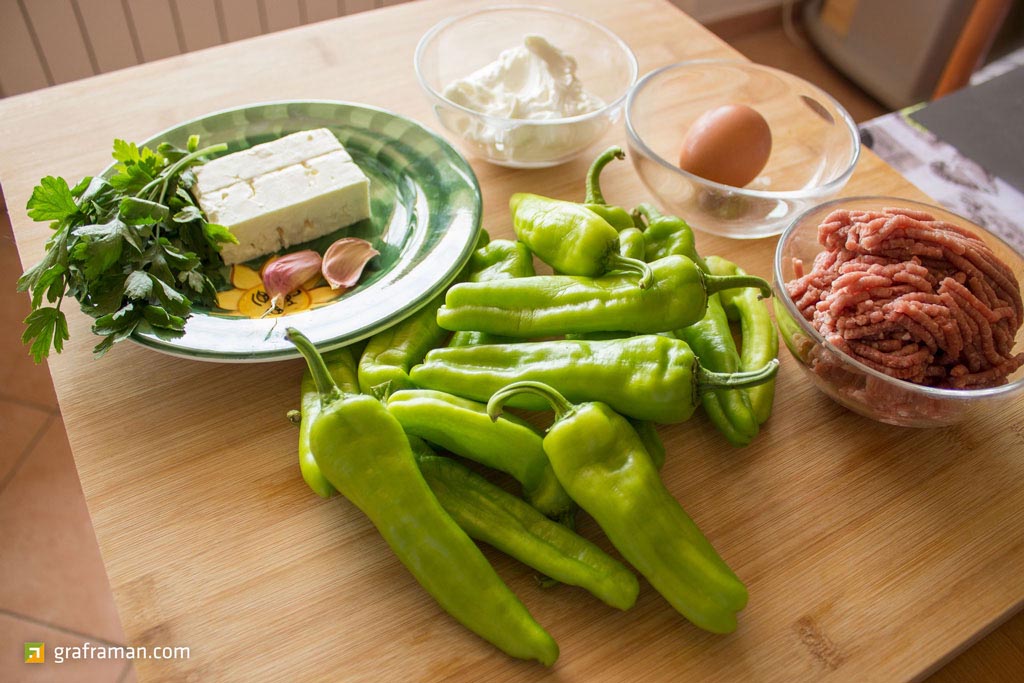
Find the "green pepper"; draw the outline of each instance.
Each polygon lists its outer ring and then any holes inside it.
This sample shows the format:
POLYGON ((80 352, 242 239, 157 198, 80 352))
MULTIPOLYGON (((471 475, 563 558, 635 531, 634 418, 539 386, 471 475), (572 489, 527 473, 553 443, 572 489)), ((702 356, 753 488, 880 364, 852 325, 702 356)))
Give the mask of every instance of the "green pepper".
MULTIPOLYGON (((422 363, 411 371, 412 381, 419 386, 482 401, 508 383, 524 380, 535 380, 550 384, 574 401, 598 400, 607 403, 624 415, 665 424, 682 422, 690 417, 699 403, 700 392, 716 387, 748 386, 766 381, 777 373, 778 362, 774 360, 758 370, 745 373, 724 374, 704 370, 688 345, 683 341, 660 335, 645 335, 607 341, 563 340, 437 349, 430 352, 422 363)), ((512 402, 517 408, 542 409, 545 402, 525 395, 512 402)))
POLYGON ((435 600, 462 624, 513 657, 535 659, 550 666, 558 657, 558 646, 502 581, 477 547, 443 509, 422 476, 402 428, 379 400, 364 394, 343 393, 332 378, 324 362, 311 342, 294 328, 288 328, 288 337, 305 357, 320 394, 321 410, 312 423, 309 440, 321 472, 339 492, 366 514, 401 561, 435 600))
POLYGON ((583 205, 603 218, 607 223, 620 232, 630 228, 636 227, 636 222, 631 213, 620 207, 607 204, 600 187, 600 176, 606 166, 612 161, 625 159, 625 155, 622 149, 616 145, 606 150, 594 160, 588 172, 586 179, 586 192, 583 205))
POLYGON ((406 437, 415 458, 419 463, 423 458, 438 457, 442 457, 424 440, 417 436, 406 433, 406 437))
POLYGON ((518 193, 511 196, 510 205, 516 235, 531 251, 556 271, 563 274, 596 277, 613 270, 626 272, 633 276, 630 281, 633 288, 646 289, 652 284, 653 275, 650 267, 641 260, 622 257, 619 252, 618 231, 601 217, 583 205, 525 193, 518 193))
MULTIPOLYGON (((308 367, 304 371, 300 386, 301 398, 301 420, 299 426, 299 443, 298 448, 300 470, 304 480, 315 493, 324 498, 328 498, 337 491, 321 472, 310 448, 310 428, 320 411, 320 395, 311 372, 308 367)), ((349 346, 324 353, 323 357, 331 376, 343 393, 359 393, 357 376, 356 363, 349 346)))
MULTIPOLYGON (((687 343, 700 360, 701 367, 718 372, 733 373, 740 371, 740 360, 728 321, 717 293, 709 297, 708 308, 704 318, 691 326, 676 330, 676 334, 687 343)), ((759 424, 747 395, 743 388, 722 388, 701 393, 701 404, 710 421, 726 438, 732 445, 741 446, 749 444, 759 433, 759 424)))
POLYGON ((637 420, 633 418, 627 418, 627 419, 636 432, 654 464, 657 470, 661 470, 666 460, 666 450, 662 441, 653 422, 641 420, 637 420))
MULTIPOLYGON (((624 256, 640 259, 644 259, 644 252, 643 233, 637 228, 628 228, 620 232, 620 253, 624 256)), ((578 333, 569 333, 565 335, 566 339, 607 340, 632 336, 633 333, 617 331, 602 331, 600 332, 578 333)), ((495 341, 491 343, 504 343, 495 341)))
POLYGON ((358 377, 360 390, 369 395, 376 387, 390 383, 391 390, 398 390, 412 387, 408 374, 409 369, 421 360, 429 350, 441 346, 448 336, 448 331, 437 325, 437 312, 443 304, 445 294, 440 294, 411 316, 372 336, 365 347, 358 366, 358 377))
MULTIPOLYGON (((645 247, 643 232, 637 228, 626 228, 620 232, 620 253, 625 256, 643 260, 645 247)), ((587 333, 571 333, 564 335, 568 339, 580 339, 599 340, 616 339, 631 336, 631 333, 617 331, 613 332, 602 331, 587 333)), ((503 343, 496 341, 490 343, 503 343)))
POLYGON ((541 446, 542 437, 530 424, 511 416, 495 423, 489 419, 483 404, 438 391, 424 390, 405 390, 392 393, 387 400, 387 408, 402 426, 406 433, 420 437, 453 453, 509 474, 522 484, 528 501, 546 515, 556 517, 564 515, 572 509, 572 503, 555 476, 541 446))
MULTIPOLYGON (((719 372, 732 373, 740 370, 740 360, 722 304, 719 292, 709 296, 705 315, 700 321, 675 331, 676 335, 688 343, 700 360, 703 368, 719 372)), ((701 393, 701 405, 709 419, 731 444, 741 446, 749 444, 759 432, 758 422, 746 393, 740 389, 718 389, 701 393)), ((692 230, 686 222, 678 217, 664 215, 650 204, 641 204, 635 210, 636 215, 647 220, 647 227, 644 233, 647 259, 656 259, 675 254, 685 256, 696 262, 703 272, 710 273, 706 263, 697 252, 692 230)))
POLYGON ((767 298, 771 289, 763 279, 751 276, 722 277, 703 274, 694 262, 684 257, 672 255, 654 262, 650 266, 655 275, 654 285, 644 290, 638 289, 629 275, 613 274, 597 278, 551 275, 477 283, 460 283, 449 289, 443 306, 438 310, 437 321, 442 328, 453 330, 476 330, 516 338, 535 338, 577 333, 617 331, 652 333, 681 328, 696 322, 705 315, 708 294, 724 289, 749 286, 759 288, 767 298))
POLYGON ((588 541, 564 526, 547 518, 530 505, 452 459, 435 455, 416 455, 422 473, 441 505, 471 538, 484 542, 561 583, 582 587, 610 606, 625 610, 634 605, 639 587, 635 575, 619 562, 588 541))
POLYGON ((695 239, 691 228, 683 219, 663 214, 651 204, 643 203, 634 208, 634 216, 639 220, 641 216, 647 220, 647 226, 644 231, 645 247, 645 257, 648 262, 656 261, 670 255, 682 255, 694 261, 704 270, 704 264, 695 247, 695 239))
POLYGON ((502 389, 489 400, 488 413, 497 418, 508 398, 528 392, 548 402, 555 412, 554 421, 542 443, 558 477, 574 500, 591 515, 626 560, 630 562, 677 611, 700 628, 716 633, 730 633, 737 627, 736 613, 746 605, 749 596, 744 585, 730 569, 665 486, 637 434, 627 421, 602 402, 572 404, 554 389, 539 382, 517 382, 502 389))
MULTIPOLYGON (((467 281, 476 282, 534 276, 535 272, 531 253, 522 242, 508 240, 495 240, 475 251, 467 267, 468 272, 467 281)), ((449 342, 449 346, 466 346, 501 342, 503 339, 475 331, 463 331, 454 334, 449 342)))
MULTIPOLYGON (((360 390, 366 394, 372 394, 376 387, 388 386, 391 391, 412 388, 408 375, 409 369, 423 358, 427 351, 442 345, 449 335, 447 331, 437 326, 436 313, 445 300, 443 292, 407 318, 374 335, 367 341, 358 365, 358 375, 360 390)), ((490 243, 490 237, 486 230, 480 230, 476 246, 480 250, 490 243)), ((465 278, 469 267, 468 263, 455 279, 456 283, 465 278)))
POLYGON ((637 228, 630 227, 622 230, 619 234, 619 244, 620 254, 625 257, 641 260, 645 259, 645 244, 643 232, 637 228))
MULTIPOLYGON (((749 296, 746 290, 727 290, 720 293, 724 308, 729 318, 740 322, 741 332, 740 369, 750 369, 778 356, 778 340, 775 327, 766 306, 755 296, 749 296)), ((745 390, 759 423, 763 423, 770 417, 774 396, 775 382, 773 380, 757 387, 749 388, 745 390)), ((742 274, 745 272, 735 264, 716 256, 709 256, 707 260, 709 268, 716 275, 742 274)))
POLYGON ((535 272, 533 265, 532 256, 526 245, 515 241, 499 239, 492 241, 476 250, 471 257, 467 269, 466 281, 477 282, 533 276, 535 272))

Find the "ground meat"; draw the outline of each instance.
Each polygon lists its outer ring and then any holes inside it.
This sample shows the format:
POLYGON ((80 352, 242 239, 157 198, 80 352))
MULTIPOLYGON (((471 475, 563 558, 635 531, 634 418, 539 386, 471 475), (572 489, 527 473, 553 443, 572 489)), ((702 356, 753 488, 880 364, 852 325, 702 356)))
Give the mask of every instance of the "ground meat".
POLYGON ((1008 376, 1024 364, 1024 353, 1013 353, 1013 344, 1024 317, 1019 285, 1012 271, 972 232, 919 211, 891 208, 880 211, 834 210, 818 228, 819 242, 827 248, 817 256, 809 273, 796 263, 796 278, 785 286, 803 316, 836 348, 872 368, 893 377, 924 385, 946 388, 980 388, 1005 384, 1008 376))

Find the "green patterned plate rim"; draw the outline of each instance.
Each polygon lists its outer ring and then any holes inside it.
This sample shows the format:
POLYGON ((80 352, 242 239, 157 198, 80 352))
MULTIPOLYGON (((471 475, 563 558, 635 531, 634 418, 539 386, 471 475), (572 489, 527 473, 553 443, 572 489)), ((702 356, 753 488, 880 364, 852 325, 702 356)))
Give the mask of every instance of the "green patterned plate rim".
POLYGON ((166 141, 184 148, 189 135, 199 135, 201 145, 227 143, 229 153, 296 132, 318 128, 331 129, 371 181, 371 218, 290 250, 313 248, 323 252, 332 241, 346 235, 367 239, 382 253, 371 262, 359 285, 328 304, 276 318, 253 319, 229 316, 215 309, 194 308, 183 336, 169 341, 137 330, 130 338, 144 346, 179 357, 222 362, 262 362, 300 357, 285 335, 286 326, 301 329, 322 351, 340 347, 372 335, 414 313, 448 286, 468 260, 480 233, 482 202, 478 181, 467 160, 445 141, 416 122, 386 110, 359 104, 328 100, 268 102, 220 111, 191 120, 155 135, 141 144, 151 146, 166 141))

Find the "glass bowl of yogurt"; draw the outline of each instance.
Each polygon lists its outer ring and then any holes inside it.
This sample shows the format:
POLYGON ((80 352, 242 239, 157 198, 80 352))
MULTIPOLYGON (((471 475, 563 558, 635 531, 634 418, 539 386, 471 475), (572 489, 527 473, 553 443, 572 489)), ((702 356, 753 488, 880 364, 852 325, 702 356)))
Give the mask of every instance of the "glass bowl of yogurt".
POLYGON ((638 75, 637 59, 627 44, 607 28, 591 19, 558 9, 535 6, 499 6, 446 19, 429 30, 418 43, 414 59, 415 71, 441 125, 452 134, 467 153, 495 164, 516 168, 544 168, 567 162, 595 143, 620 117, 625 100, 638 75))

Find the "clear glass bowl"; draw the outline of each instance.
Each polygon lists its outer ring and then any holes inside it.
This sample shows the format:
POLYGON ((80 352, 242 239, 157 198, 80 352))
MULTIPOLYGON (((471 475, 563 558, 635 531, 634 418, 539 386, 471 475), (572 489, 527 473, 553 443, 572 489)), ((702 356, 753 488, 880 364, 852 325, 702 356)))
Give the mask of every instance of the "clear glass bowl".
MULTIPOLYGON (((931 388, 892 378, 855 360, 833 346, 802 316, 785 288, 785 284, 795 278, 794 259, 800 259, 806 269, 810 269, 816 255, 825 249, 818 241, 818 226, 827 215, 836 209, 880 210, 887 207, 909 208, 924 211, 939 219, 961 226, 973 232, 988 245, 999 258, 1010 267, 1019 283, 1024 281, 1024 258, 999 238, 976 224, 943 208, 901 198, 887 197, 856 197, 837 199, 813 208, 795 218, 779 239, 774 261, 773 283, 775 316, 783 340, 807 378, 820 390, 840 404, 860 414, 884 423, 907 427, 940 427, 957 423, 981 412, 991 412, 1006 402, 1018 399, 1024 389, 1024 367, 1011 375, 1007 384, 987 389, 965 390, 931 388)), ((1017 331, 1015 351, 1024 350, 1024 327, 1017 331)))
POLYGON ((622 40, 601 24, 581 16, 557 9, 535 6, 498 6, 443 20, 427 32, 417 46, 414 61, 417 78, 426 93, 441 124, 458 139, 463 150, 472 155, 499 165, 516 168, 544 168, 564 163, 579 155, 600 138, 619 117, 627 94, 636 81, 639 69, 634 54, 622 40), (539 120, 514 119, 485 115, 450 101, 442 94, 449 84, 494 61, 503 50, 522 44, 524 37, 532 34, 542 36, 577 61, 577 76, 584 89, 606 103, 601 109, 575 117, 539 120))
POLYGON ((630 93, 626 105, 626 129, 631 158, 639 177, 665 210, 685 218, 695 229, 731 238, 751 239, 780 234, 796 214, 835 195, 847 182, 859 157, 860 143, 856 126, 847 112, 830 95, 794 75, 772 68, 741 61, 704 60, 675 63, 645 75, 630 93), (728 104, 745 104, 757 110, 768 122, 773 140, 771 155, 763 171, 743 189, 720 184, 679 169, 677 163, 683 139, 693 122, 706 111, 728 104))

